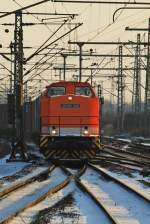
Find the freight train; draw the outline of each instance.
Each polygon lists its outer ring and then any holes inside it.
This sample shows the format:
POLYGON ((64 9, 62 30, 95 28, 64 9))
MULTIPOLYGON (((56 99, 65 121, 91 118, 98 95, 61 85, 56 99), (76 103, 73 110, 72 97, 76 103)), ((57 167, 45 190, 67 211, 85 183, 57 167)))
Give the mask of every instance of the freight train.
POLYGON ((34 118, 40 120, 40 138, 39 145, 41 152, 45 155, 46 159, 50 160, 71 159, 93 159, 100 148, 100 116, 99 118, 100 105, 99 100, 90 84, 85 82, 61 81, 59 82, 53 83, 46 87, 46 89, 42 95, 36 100, 34 112, 34 118))

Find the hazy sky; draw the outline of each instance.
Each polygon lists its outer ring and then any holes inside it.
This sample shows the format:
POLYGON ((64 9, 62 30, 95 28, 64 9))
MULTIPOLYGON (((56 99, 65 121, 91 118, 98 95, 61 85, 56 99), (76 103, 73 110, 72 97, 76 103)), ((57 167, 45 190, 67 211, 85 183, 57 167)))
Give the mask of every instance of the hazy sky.
MULTIPOLYGON (((59 3, 55 3, 49 2, 27 10, 31 12, 62 13, 76 13, 79 15, 71 22, 78 23, 78 22, 83 23, 83 25, 75 31, 57 43, 59 48, 64 47, 68 49, 68 40, 77 41, 127 41, 129 40, 136 41, 137 32, 125 31, 125 26, 145 28, 148 27, 149 10, 123 10, 116 14, 117 19, 113 24, 112 18, 114 11, 121 6, 117 5, 89 4, 77 4, 59 3)), ((27 57, 49 37, 60 25, 52 24, 46 25, 27 26, 23 28, 24 32, 24 47, 35 47, 32 49, 24 49, 24 56, 27 57)), ((0 19, 0 42, 3 46, 0 52, 9 52, 9 42, 14 40, 14 26, 2 26, 3 23, 14 23, 14 14, 5 18, 0 19), (9 28, 9 33, 5 33, 5 28, 9 28)), ((1 1, 0 5, 1 11, 11 11, 20 8, 18 4, 25 6, 40 1, 30 0, 7 0, 1 1)), ((98 53, 117 53, 118 51, 117 46, 111 46, 85 45, 83 49, 88 51, 91 47, 98 53)), ((23 22, 32 22, 37 23, 41 22, 41 19, 52 18, 46 22, 62 22, 64 18, 56 19, 52 19, 56 16, 39 16, 23 15, 23 22)), ((54 75, 59 73, 50 70, 41 74, 41 78, 38 75, 37 79, 55 79, 54 75)), ((87 58, 87 60, 83 60, 83 67, 90 66, 93 62, 100 63, 103 58, 87 58)), ((126 80, 127 89, 126 94, 126 99, 131 99, 132 79, 128 77, 126 80)), ((40 85, 38 80, 33 81, 28 83, 29 86, 36 86, 38 90, 49 83, 43 80, 40 85)), ((102 66, 108 63, 107 67, 117 67, 118 65, 117 59, 110 62, 110 59, 104 59, 102 66)), ((55 40, 58 37, 69 30, 70 26, 68 25, 63 27, 51 40, 55 40)), ((110 79, 102 78, 96 81, 104 81, 104 88, 110 91, 111 85, 110 79)), ((25 67, 24 65, 25 72, 37 61, 38 61, 40 57, 34 57, 25 67)), ((67 58, 67 63, 72 64, 76 64, 78 67, 78 58, 71 58, 67 58)), ((134 59, 124 60, 124 66, 134 66, 134 59)), ((62 58, 59 57, 51 60, 51 62, 55 63, 55 66, 62 64, 62 58)), ((1 57, 1 63, 10 69, 10 63, 1 57)), ((0 78, 7 76, 8 72, 1 69, 0 78)), ((78 72, 73 71, 71 72, 67 72, 67 78, 70 79, 73 74, 77 74, 78 72)), ((124 53, 135 52, 130 46, 130 49, 124 49, 124 53)), ((102 71, 97 74, 112 74, 112 71, 102 71)), ((142 72, 142 84, 145 85, 145 72, 142 72)), ((141 31, 141 39, 147 38, 147 34, 141 31)), ((35 73, 35 69, 31 74, 25 77, 25 80, 29 79, 35 73)), ((1 80, 1 84, 8 83, 7 79, 1 80)), ((105 91, 105 96, 110 99, 110 95, 105 91)), ((83 74, 89 75, 90 71, 84 71, 83 74)), ((134 75, 128 71, 128 75, 132 76, 134 75)), ((45 64, 42 68, 46 68, 45 64)), ((148 0, 143 1, 145 2, 149 2, 148 0)), ((70 47, 75 48, 75 45, 70 47)), ((143 50, 142 53, 146 53, 143 50)), ((114 86, 115 90, 116 86, 114 86)))

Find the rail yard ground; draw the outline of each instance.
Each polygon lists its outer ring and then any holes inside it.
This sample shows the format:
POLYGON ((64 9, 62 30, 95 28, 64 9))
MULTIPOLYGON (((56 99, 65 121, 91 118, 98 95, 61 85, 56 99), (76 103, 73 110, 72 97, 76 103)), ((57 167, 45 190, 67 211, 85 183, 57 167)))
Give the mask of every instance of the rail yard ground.
POLYGON ((114 148, 110 153, 110 146, 106 145, 96 158, 92 161, 73 168, 69 168, 63 165, 56 166, 45 161, 43 157, 40 153, 38 147, 32 143, 28 143, 29 153, 31 152, 33 159, 29 162, 11 162, 7 163, 8 155, 1 157, 0 162, 0 195, 1 199, 0 204, 0 223, 20 224, 27 223, 36 224, 53 223, 51 224, 67 223, 90 224, 103 222, 103 224, 112 223, 145 224, 149 224, 150 216, 150 162, 147 161, 148 157, 144 156, 140 157, 139 153, 132 153, 128 155, 124 153, 119 149, 114 152, 114 148))

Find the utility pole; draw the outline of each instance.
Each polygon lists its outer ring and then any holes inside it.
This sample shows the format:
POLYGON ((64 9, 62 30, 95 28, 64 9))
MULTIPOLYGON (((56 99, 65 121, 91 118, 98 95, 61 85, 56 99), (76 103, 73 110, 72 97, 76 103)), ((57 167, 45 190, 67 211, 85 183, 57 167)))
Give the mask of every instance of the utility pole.
MULTIPOLYGON (((82 77, 82 70, 87 68, 82 68, 82 59, 83 61, 82 56, 83 56, 82 52, 82 49, 83 45, 120 45, 118 46, 125 45, 135 45, 138 43, 130 41, 124 42, 119 42, 121 41, 115 42, 82 42, 76 41, 78 42, 70 41, 67 43, 72 44, 77 44, 79 47, 79 81, 81 81, 82 77)), ((148 43, 142 42, 140 42, 140 45, 148 45, 148 43)), ((69 69, 76 69, 74 68, 66 68, 69 69)), ((71 55, 70 53, 70 56, 74 56, 73 54, 71 55)), ((105 70, 107 68, 101 68, 105 70)), ((124 57, 122 56, 121 56, 122 59, 124 57)), ((111 68, 108 70, 112 70, 111 68)), ((133 57, 131 56, 129 56, 129 57, 133 57)), ((123 67, 122 70, 124 69, 123 67)), ((118 56, 120 57, 120 55, 118 56)), ((127 56, 128 58, 128 54, 127 56)))
POLYGON ((146 77, 145 92, 145 112, 150 112, 150 20, 149 18, 148 31, 148 40, 147 55, 147 64, 146 77))
POLYGON ((10 47, 11 61, 11 68, 10 81, 10 93, 11 95, 13 91, 12 86, 13 88, 13 59, 14 49, 14 45, 11 41, 9 48, 10 47))
POLYGON ((133 87, 132 104, 132 111, 136 113, 141 112, 141 73, 140 66, 141 68, 140 55, 140 34, 137 34, 137 45, 135 51, 135 56, 136 54, 135 61, 135 68, 134 72, 133 87))
POLYGON ((63 63, 64 67, 63 72, 63 78, 65 82, 66 79, 66 63, 67 55, 63 54, 61 54, 63 58, 63 63))
MULTIPOLYGON (((7 93, 7 97, 8 113, 8 123, 11 128, 12 128, 12 131, 16 130, 15 129, 15 119, 14 114, 15 110, 14 105, 14 97, 13 80, 14 76, 13 75, 13 62, 14 46, 12 42, 10 44, 11 63, 11 67, 10 72, 11 70, 10 79, 10 87, 8 95, 7 93)), ((10 141, 14 142, 14 136, 12 136, 12 140, 10 141)))
POLYGON ((122 68, 123 67, 122 52, 122 46, 119 46, 119 58, 118 73, 118 86, 117 91, 118 89, 117 100, 117 128, 119 132, 121 132, 123 128, 123 102, 124 104, 123 99, 123 92, 124 88, 122 68))
POLYGON ((114 92, 115 88, 114 81, 114 77, 111 77, 111 92, 110 97, 111 109, 111 113, 115 112, 114 111, 114 92))
MULTIPOLYGON (((61 81, 61 69, 59 72, 59 76, 58 74, 59 78, 59 81, 61 81)), ((66 72, 66 67, 65 70, 66 72)))
POLYGON ((102 85, 99 84, 97 87, 97 94, 99 98, 99 104, 100 102, 99 111, 99 129, 100 139, 101 141, 101 137, 102 123, 102 114, 103 110, 102 110, 104 102, 103 94, 102 89, 102 85))
POLYGON ((78 44, 79 48, 79 81, 82 81, 82 59, 83 61, 82 56, 82 48, 84 44, 82 43, 80 43, 78 44))
POLYGON ((20 10, 15 12, 15 20, 14 43, 14 100, 15 116, 15 120, 16 138, 14 143, 13 141, 12 147, 12 151, 10 156, 10 160, 12 160, 17 159, 15 154, 19 152, 21 161, 22 160, 26 160, 25 148, 24 143, 24 122, 23 103, 23 38, 22 19, 22 10, 21 12, 20 10))
POLYGON ((90 75, 91 83, 91 87, 93 84, 93 72, 91 68, 91 77, 90 75))

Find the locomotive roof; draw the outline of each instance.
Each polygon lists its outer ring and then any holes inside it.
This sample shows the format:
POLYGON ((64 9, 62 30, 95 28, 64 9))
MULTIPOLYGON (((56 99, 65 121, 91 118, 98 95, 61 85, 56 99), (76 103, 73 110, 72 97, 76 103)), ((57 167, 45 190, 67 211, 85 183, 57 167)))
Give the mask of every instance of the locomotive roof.
POLYGON ((50 85, 46 86, 47 88, 53 86, 66 86, 71 84, 79 86, 87 86, 91 87, 91 86, 88 82, 84 82, 70 81, 58 81, 60 82, 51 83, 50 85))

